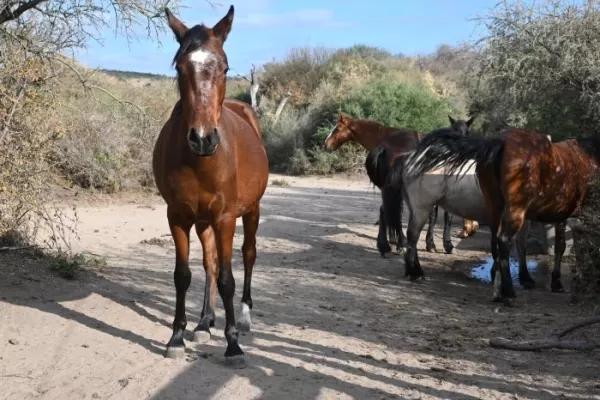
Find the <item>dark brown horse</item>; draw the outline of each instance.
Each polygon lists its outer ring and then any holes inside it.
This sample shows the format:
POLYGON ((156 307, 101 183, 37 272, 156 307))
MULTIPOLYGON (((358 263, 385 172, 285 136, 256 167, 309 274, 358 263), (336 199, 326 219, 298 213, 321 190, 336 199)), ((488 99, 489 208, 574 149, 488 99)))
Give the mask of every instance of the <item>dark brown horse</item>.
MULTIPOLYGON (((389 133, 380 140, 379 144, 368 152, 365 162, 365 167, 370 181, 382 191, 382 205, 380 209, 380 227, 377 240, 377 247, 382 255, 392 250, 386 238, 387 221, 383 214, 391 212, 384 207, 399 204, 400 209, 394 212, 395 218, 402 218, 402 194, 398 191, 382 189, 386 186, 388 172, 397 157, 414 149, 425 134, 420 132, 397 130, 389 133), (386 196, 396 196, 400 199, 384 198, 386 196)), ((439 208, 436 204, 429 216, 429 225, 426 237, 426 245, 427 251, 436 251, 433 235, 433 230, 436 223, 439 208)), ((383 131, 384 126, 370 120, 352 120, 353 131, 362 132, 370 130, 377 132, 383 131)), ((446 253, 450 254, 453 249, 451 238, 451 215, 445 210, 444 215, 444 227, 443 242, 446 253)), ((474 118, 467 121, 455 120, 449 116, 450 121, 452 125, 450 129, 461 135, 468 135, 468 130, 474 118)), ((397 249, 400 253, 405 245, 406 239, 402 229, 389 229, 388 233, 391 239, 398 236, 397 249)), ((467 232, 466 236, 472 235, 478 226, 471 221, 463 220, 463 234, 466 230, 466 225, 470 228, 467 232)), ((396 222, 393 226, 401 226, 401 220, 396 222)))
MULTIPOLYGON (((525 221, 534 221, 556 224, 555 251, 555 260, 551 278, 551 290, 562 291, 560 264, 565 248, 565 228, 567 218, 578 216, 589 191, 590 177, 595 174, 600 163, 600 137, 596 135, 552 143, 547 136, 531 130, 511 129, 501 137, 483 138, 470 138, 458 137, 454 134, 444 134, 424 139, 419 146, 423 150, 423 157, 411 164, 414 171, 420 174, 425 171, 442 167, 448 169, 448 176, 456 176, 457 171, 470 163, 475 162, 478 181, 496 231, 492 228, 492 235, 497 237, 498 250, 495 254, 492 246, 494 261, 494 300, 509 303, 516 296, 510 275, 509 262, 509 252, 512 239, 523 229, 525 221)), ((520 279, 532 281, 526 269, 520 272, 520 279)))
POLYGON ((268 162, 256 116, 248 104, 224 98, 228 65, 223 45, 231 29, 235 9, 232 5, 227 14, 213 28, 197 25, 189 29, 166 9, 168 23, 180 45, 173 61, 176 68, 180 98, 162 129, 155 145, 153 163, 156 184, 167 205, 167 216, 176 250, 174 280, 176 291, 176 305, 172 336, 167 345, 166 357, 180 357, 185 351, 184 334, 187 323, 185 307, 186 292, 190 286, 189 249, 190 230, 194 224, 203 249, 203 263, 206 275, 204 299, 200 322, 194 330, 194 340, 207 340, 210 336, 210 327, 214 326, 217 287, 225 309, 225 335, 227 342, 225 356, 228 363, 235 366, 244 366, 244 354, 238 343, 239 330, 249 330, 251 325, 250 312, 252 308, 251 289, 252 272, 256 257, 256 234, 259 222, 260 201, 266 189, 268 178, 268 162), (232 269, 232 249, 236 220, 240 215, 243 219, 244 239, 242 248, 244 271, 241 317, 236 327, 233 300, 235 285, 232 269))

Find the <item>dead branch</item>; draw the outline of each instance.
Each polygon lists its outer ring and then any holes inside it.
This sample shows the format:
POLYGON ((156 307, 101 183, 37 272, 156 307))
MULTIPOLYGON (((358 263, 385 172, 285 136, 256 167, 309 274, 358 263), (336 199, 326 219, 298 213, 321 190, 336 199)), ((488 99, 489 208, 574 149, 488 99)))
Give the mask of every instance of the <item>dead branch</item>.
POLYGON ((254 110, 256 111, 258 106, 257 99, 257 94, 259 90, 259 84, 258 79, 256 76, 256 68, 254 64, 253 63, 250 73, 250 84, 249 92, 251 101, 251 105, 254 110))
POLYGON ((595 316, 572 325, 563 330, 558 333, 556 338, 539 339, 524 341, 515 341, 499 337, 490 339, 488 344, 492 347, 495 348, 519 351, 537 351, 549 349, 560 349, 584 351, 590 351, 600 347, 600 343, 591 342, 582 340, 567 340, 561 339, 566 335, 578 329, 598 323, 600 323, 600 316, 595 316))
POLYGON ((277 122, 287 102, 292 95, 292 94, 289 90, 282 98, 276 110, 273 122, 274 126, 277 122))
POLYGON ((11 247, 0 247, 0 253, 5 252, 9 252, 22 250, 29 249, 33 248, 33 246, 13 246, 11 247))
POLYGON ((577 329, 595 324, 600 323, 600 315, 581 321, 565 329, 564 329, 557 334, 557 337, 561 338, 572 332, 577 329))
POLYGON ((600 347, 600 343, 596 343, 579 340, 544 339, 524 341, 519 342, 499 337, 497 338, 490 339, 489 343, 491 347, 496 348, 519 351, 536 351, 548 349, 562 349, 584 351, 590 351, 600 347))

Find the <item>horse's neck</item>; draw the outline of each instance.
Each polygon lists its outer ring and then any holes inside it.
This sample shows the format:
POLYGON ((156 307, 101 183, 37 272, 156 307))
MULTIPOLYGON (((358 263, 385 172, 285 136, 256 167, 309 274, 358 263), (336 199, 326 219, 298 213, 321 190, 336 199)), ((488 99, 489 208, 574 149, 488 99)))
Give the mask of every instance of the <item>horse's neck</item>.
POLYGON ((353 131, 355 135, 355 140, 366 149, 369 151, 379 144, 384 138, 397 129, 371 122, 366 122, 362 121, 355 124, 353 131))

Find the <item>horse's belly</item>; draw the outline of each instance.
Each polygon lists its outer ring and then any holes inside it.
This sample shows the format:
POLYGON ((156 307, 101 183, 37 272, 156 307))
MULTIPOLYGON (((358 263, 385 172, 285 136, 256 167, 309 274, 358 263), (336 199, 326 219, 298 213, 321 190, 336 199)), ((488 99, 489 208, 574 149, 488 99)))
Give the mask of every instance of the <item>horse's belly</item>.
POLYGON ((446 184, 446 192, 439 204, 443 209, 455 215, 468 219, 477 221, 483 224, 489 224, 489 215, 476 175, 472 174, 461 176, 457 181, 455 178, 449 178, 446 184))

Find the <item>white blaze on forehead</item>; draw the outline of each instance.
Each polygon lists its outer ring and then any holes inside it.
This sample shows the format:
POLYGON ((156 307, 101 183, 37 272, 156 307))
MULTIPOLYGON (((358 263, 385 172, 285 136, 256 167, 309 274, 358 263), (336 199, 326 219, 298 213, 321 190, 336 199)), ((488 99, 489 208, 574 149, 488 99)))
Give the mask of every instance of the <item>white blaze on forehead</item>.
POLYGON ((195 51, 190 53, 189 56, 190 61, 191 61, 197 65, 200 66, 204 65, 210 61, 215 59, 214 55, 210 52, 202 49, 199 49, 195 51))

